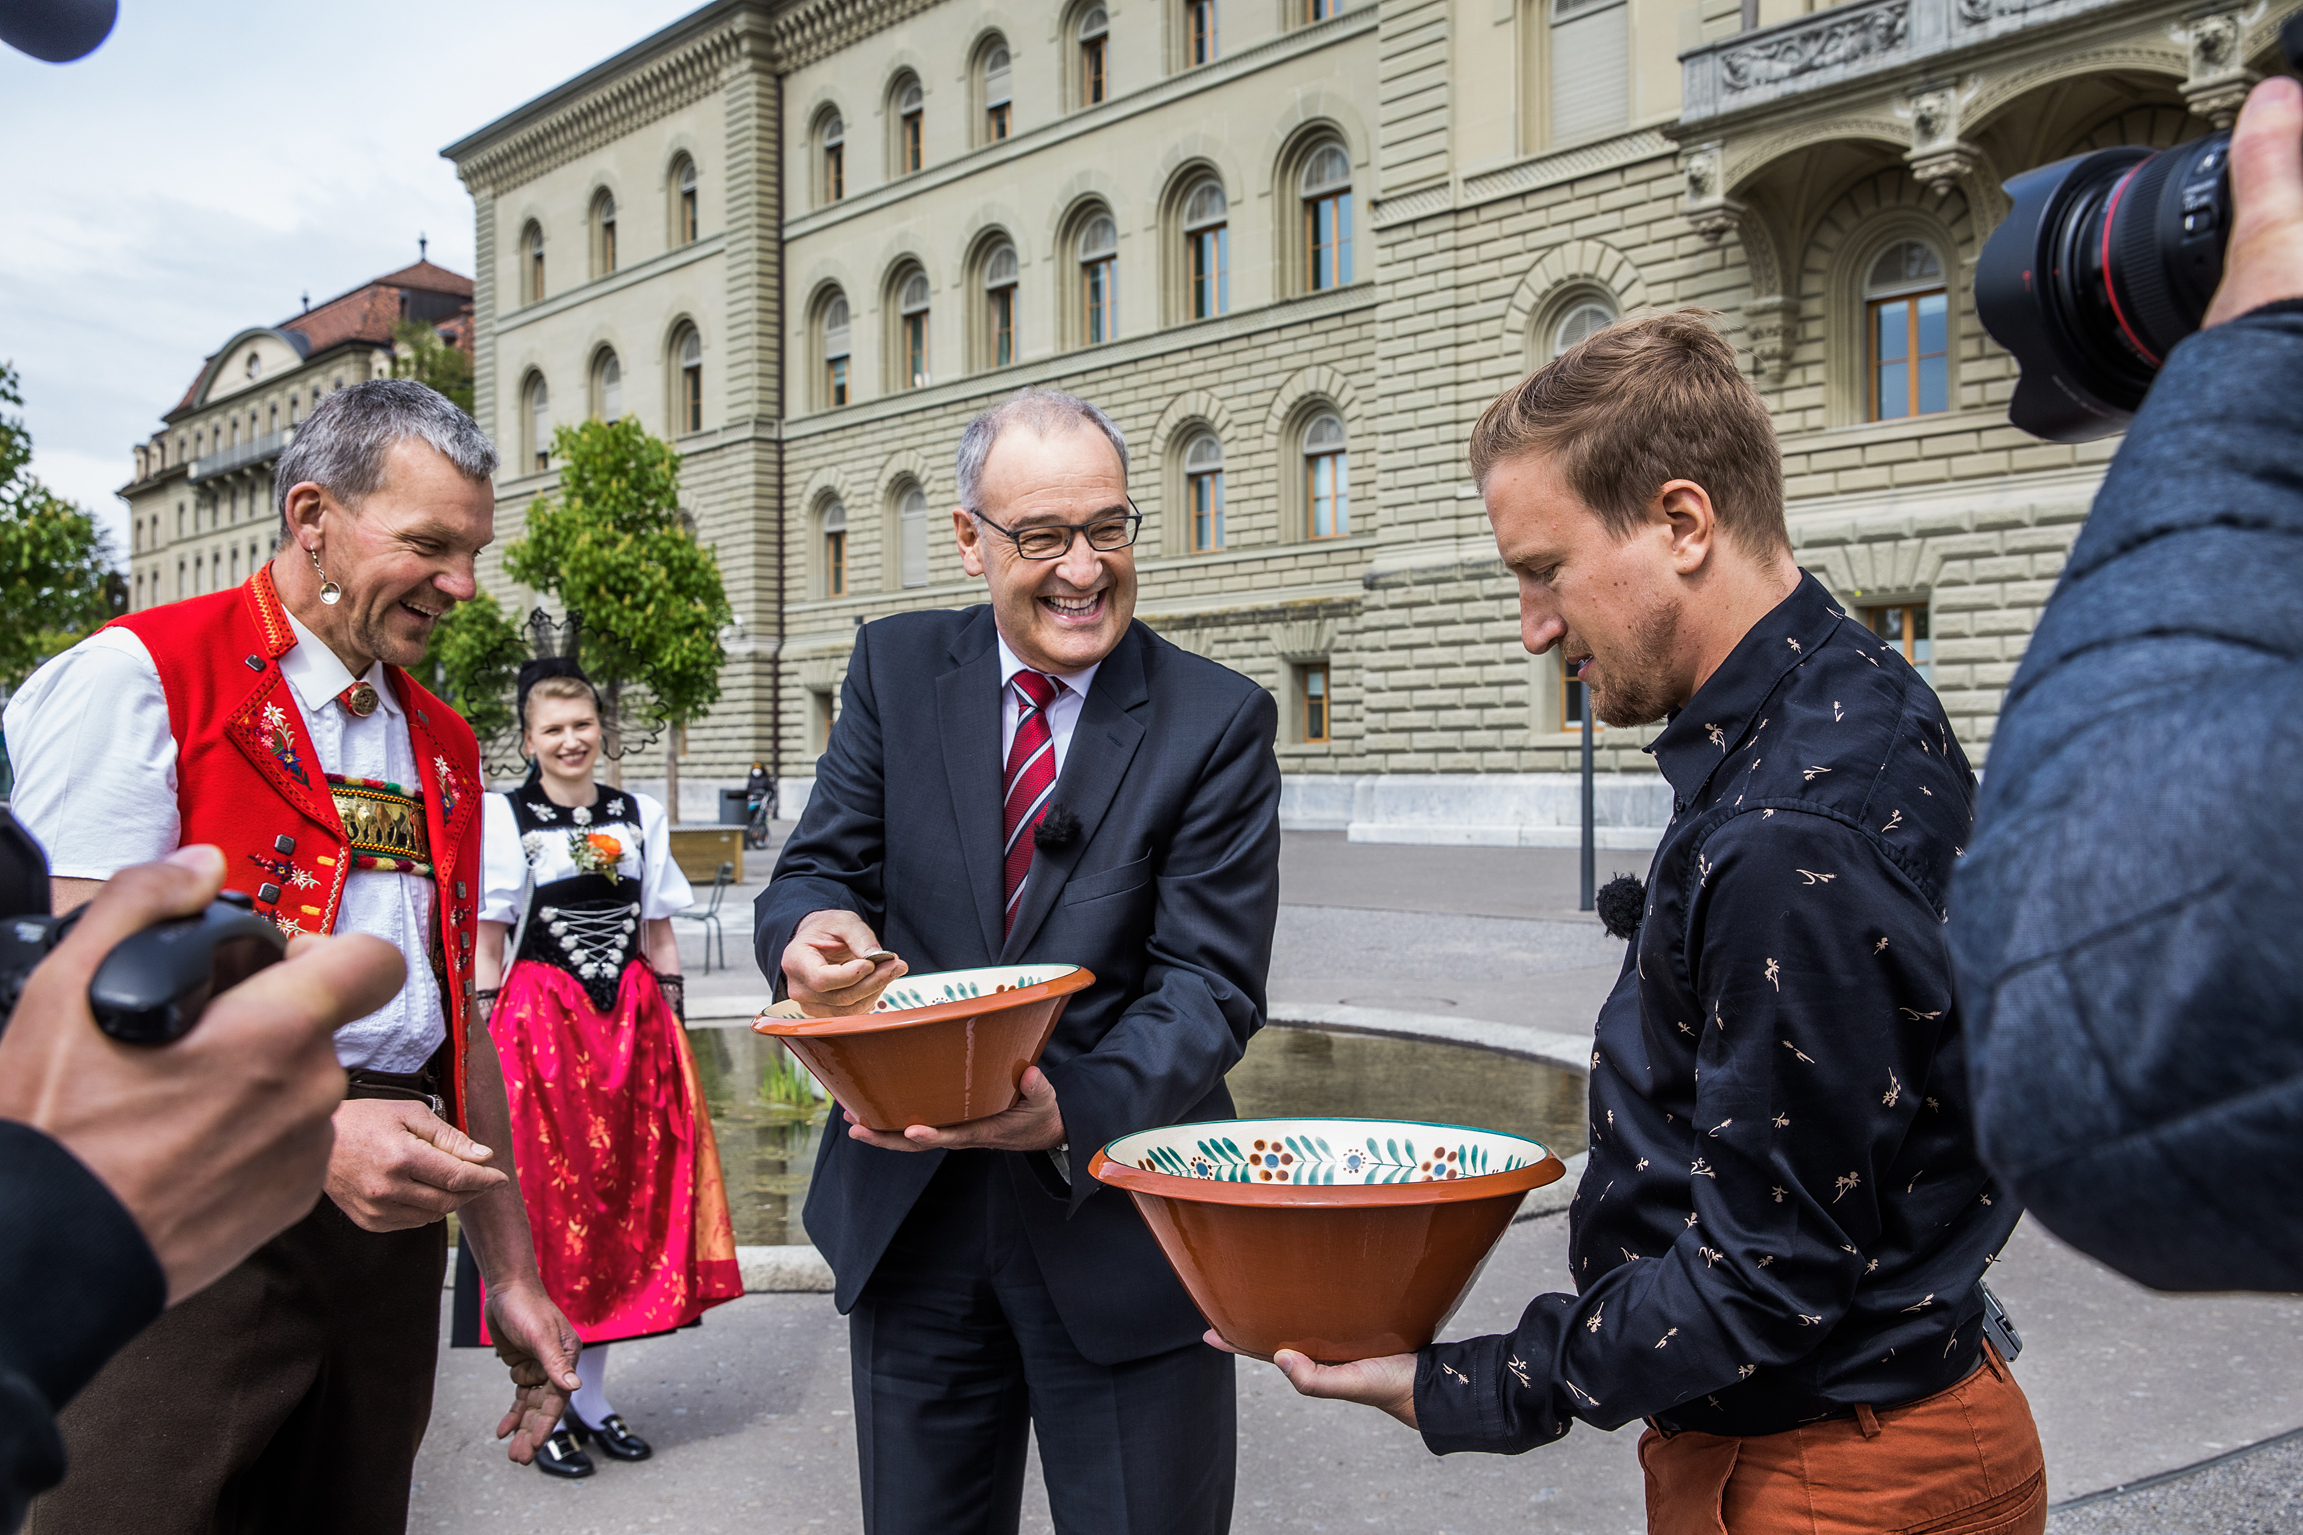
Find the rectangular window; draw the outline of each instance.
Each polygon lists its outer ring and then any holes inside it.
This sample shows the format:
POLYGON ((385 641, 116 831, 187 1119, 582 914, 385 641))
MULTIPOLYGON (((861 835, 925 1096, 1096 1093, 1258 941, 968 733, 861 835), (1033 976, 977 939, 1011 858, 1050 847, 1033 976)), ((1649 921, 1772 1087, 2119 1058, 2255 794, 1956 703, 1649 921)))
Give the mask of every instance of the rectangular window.
POLYGON ((1106 98, 1107 85, 1106 66, 1106 38, 1097 37, 1082 44, 1083 100, 1086 105, 1101 104, 1106 98))
POLYGON ((702 393, 700 364, 691 364, 682 369, 682 414, 684 430, 689 434, 702 430, 702 393))
POLYGON ((926 386, 929 381, 926 326, 928 317, 925 311, 905 316, 903 320, 905 350, 909 387, 917 388, 926 386))
POLYGON ((1216 60, 1218 49, 1215 0, 1187 0, 1189 35, 1189 63, 1194 66, 1207 64, 1216 60))
POLYGON ((697 191, 691 187, 680 192, 680 207, 679 218, 681 244, 693 243, 698 237, 697 191))
POLYGON ((991 334, 993 367, 1005 367, 1015 362, 1014 321, 1015 288, 1011 285, 989 290, 989 318, 991 334))
POLYGON ((1341 451, 1311 455, 1307 458, 1310 511, 1310 536, 1315 539, 1347 536, 1349 532, 1348 469, 1346 454, 1341 451))
POLYGON ((1304 21, 1309 23, 1327 19, 1337 14, 1339 0, 1304 0, 1304 21))
POLYGON ((810 690, 809 746, 812 751, 819 754, 827 749, 835 718, 833 692, 810 690))
POLYGON ((1550 91, 1549 143, 1557 147, 1624 129, 1629 123, 1630 93, 1629 6, 1601 0, 1552 0, 1552 24, 1548 32, 1550 91))
POLYGON ((1931 645, 1928 606, 1922 602, 1867 607, 1862 610, 1862 618, 1872 631, 1898 648, 1903 657, 1918 670, 1923 680, 1931 680, 1931 645))
POLYGON ((1305 200, 1309 289, 1316 291, 1350 284, 1353 280, 1351 194, 1347 190, 1305 200))
POLYGON ((1303 743, 1324 743, 1330 741, 1330 672, 1328 663, 1312 663, 1298 668, 1301 703, 1300 728, 1303 743))
POLYGON ((1116 337, 1116 258, 1108 257, 1084 263, 1086 327, 1088 345, 1101 344, 1116 337))
POLYGON ((1872 419, 1880 421, 1948 411, 1948 317, 1946 293, 1938 290, 1872 302, 1869 334, 1872 345, 1872 419))
POLYGON ((901 129, 903 169, 905 173, 917 172, 922 168, 924 152, 923 135, 923 112, 916 110, 905 113, 902 118, 901 129))
POLYGON ((1009 136, 1011 107, 1009 103, 1003 102, 989 107, 987 115, 987 132, 989 140, 996 142, 1004 140, 1009 136))
MULTIPOLYGON (((1559 664, 1561 676, 1560 698, 1561 706, 1559 729, 1566 732, 1581 733, 1587 691, 1584 683, 1567 668, 1564 655, 1560 655, 1559 664)), ((1593 724, 1595 734, 1607 728, 1595 718, 1593 724)))
POLYGON ((1228 313, 1228 225, 1196 232, 1190 236, 1191 254, 1192 315, 1196 320, 1228 313))
POLYGON ((825 553, 826 597, 838 597, 846 595, 845 574, 845 530, 825 533, 825 553))
POLYGON ((1222 470, 1188 475, 1187 493, 1192 515, 1192 552, 1213 552, 1224 547, 1224 487, 1222 470))
POLYGON ((849 359, 845 355, 829 359, 827 365, 827 395, 830 406, 844 406, 848 401, 848 375, 849 359))
POLYGON ((826 193, 828 202, 844 199, 844 144, 834 144, 825 149, 826 193))

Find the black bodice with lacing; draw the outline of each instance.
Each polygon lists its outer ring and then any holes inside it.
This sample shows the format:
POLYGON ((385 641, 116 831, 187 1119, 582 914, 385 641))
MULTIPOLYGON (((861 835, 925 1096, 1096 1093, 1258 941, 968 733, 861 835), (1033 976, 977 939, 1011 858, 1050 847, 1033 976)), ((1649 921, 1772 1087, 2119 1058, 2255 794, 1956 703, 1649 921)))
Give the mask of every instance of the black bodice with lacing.
MULTIPOLYGON (((639 879, 610 873, 582 872, 546 881, 538 877, 517 958, 550 965, 572 976, 601 1011, 613 1009, 624 969, 639 951, 642 889, 639 879)), ((565 851, 569 838, 613 829, 627 845, 637 847, 641 834, 638 807, 626 794, 603 787, 593 807, 568 807, 552 804, 536 784, 508 794, 531 870, 538 868, 539 854, 555 842, 565 851)), ((556 871, 566 866, 556 857, 544 866, 556 871)))

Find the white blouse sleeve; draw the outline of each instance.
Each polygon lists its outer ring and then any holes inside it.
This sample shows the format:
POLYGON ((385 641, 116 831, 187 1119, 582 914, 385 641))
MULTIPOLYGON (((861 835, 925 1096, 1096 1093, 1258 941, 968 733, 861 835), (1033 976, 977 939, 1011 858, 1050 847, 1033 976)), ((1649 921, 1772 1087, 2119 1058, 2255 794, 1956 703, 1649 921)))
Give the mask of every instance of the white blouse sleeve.
POLYGON ((484 796, 481 896, 476 919, 510 926, 517 922, 522 894, 528 882, 529 869, 512 806, 502 793, 489 793, 484 796))
POLYGON ((37 668, 8 702, 3 727, 15 774, 11 808, 18 821, 43 846, 53 876, 102 880, 129 866, 163 858, 180 844, 176 750, 164 690, 149 653, 134 633, 106 628, 37 668))
POLYGON ((650 796, 634 793, 630 795, 639 807, 644 847, 643 852, 641 915, 644 921, 663 918, 685 910, 695 902, 692 887, 670 854, 668 821, 663 806, 650 796))

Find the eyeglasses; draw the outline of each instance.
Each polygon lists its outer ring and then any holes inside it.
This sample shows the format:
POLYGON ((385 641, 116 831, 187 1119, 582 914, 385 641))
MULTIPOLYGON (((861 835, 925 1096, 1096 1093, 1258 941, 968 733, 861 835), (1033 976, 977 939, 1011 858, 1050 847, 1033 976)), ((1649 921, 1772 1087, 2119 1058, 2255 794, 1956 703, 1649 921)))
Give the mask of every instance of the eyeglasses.
POLYGON ((1134 544, 1143 518, 1130 498, 1128 514, 1109 513, 1085 524, 1036 525, 1018 530, 1002 527, 979 511, 969 510, 972 517, 1010 539, 1021 558, 1037 561, 1055 560, 1067 554, 1075 536, 1084 534, 1091 550, 1110 553, 1134 544))

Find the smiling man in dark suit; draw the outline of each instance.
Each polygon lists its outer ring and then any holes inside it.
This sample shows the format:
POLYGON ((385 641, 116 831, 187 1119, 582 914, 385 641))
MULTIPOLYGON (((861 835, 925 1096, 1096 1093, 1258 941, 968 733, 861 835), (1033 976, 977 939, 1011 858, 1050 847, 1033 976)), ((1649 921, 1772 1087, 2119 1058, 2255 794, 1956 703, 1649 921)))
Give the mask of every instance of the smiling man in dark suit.
POLYGON ((1026 390, 971 422, 959 450, 955 534, 965 570, 987 581, 989 606, 888 616, 859 631, 836 724, 805 812, 756 908, 761 969, 813 1014, 863 1011, 895 975, 1015 962, 1077 962, 1092 971, 1010 1111, 956 1126, 880 1134, 848 1121, 826 1138, 804 1215, 837 1276, 836 1304, 850 1315, 863 1511, 871 1535, 1015 1531, 1029 1430, 1035 1431, 1057 1530, 1189 1535, 1228 1528, 1236 1457, 1231 1360, 1199 1341, 1204 1324, 1129 1201, 1088 1179, 1088 1157, 1118 1134, 1233 1113, 1222 1079, 1261 1022, 1277 902, 1278 778, 1273 698, 1250 680, 1166 643, 1132 619, 1136 589, 1125 439, 1101 410, 1064 393, 1026 390))

